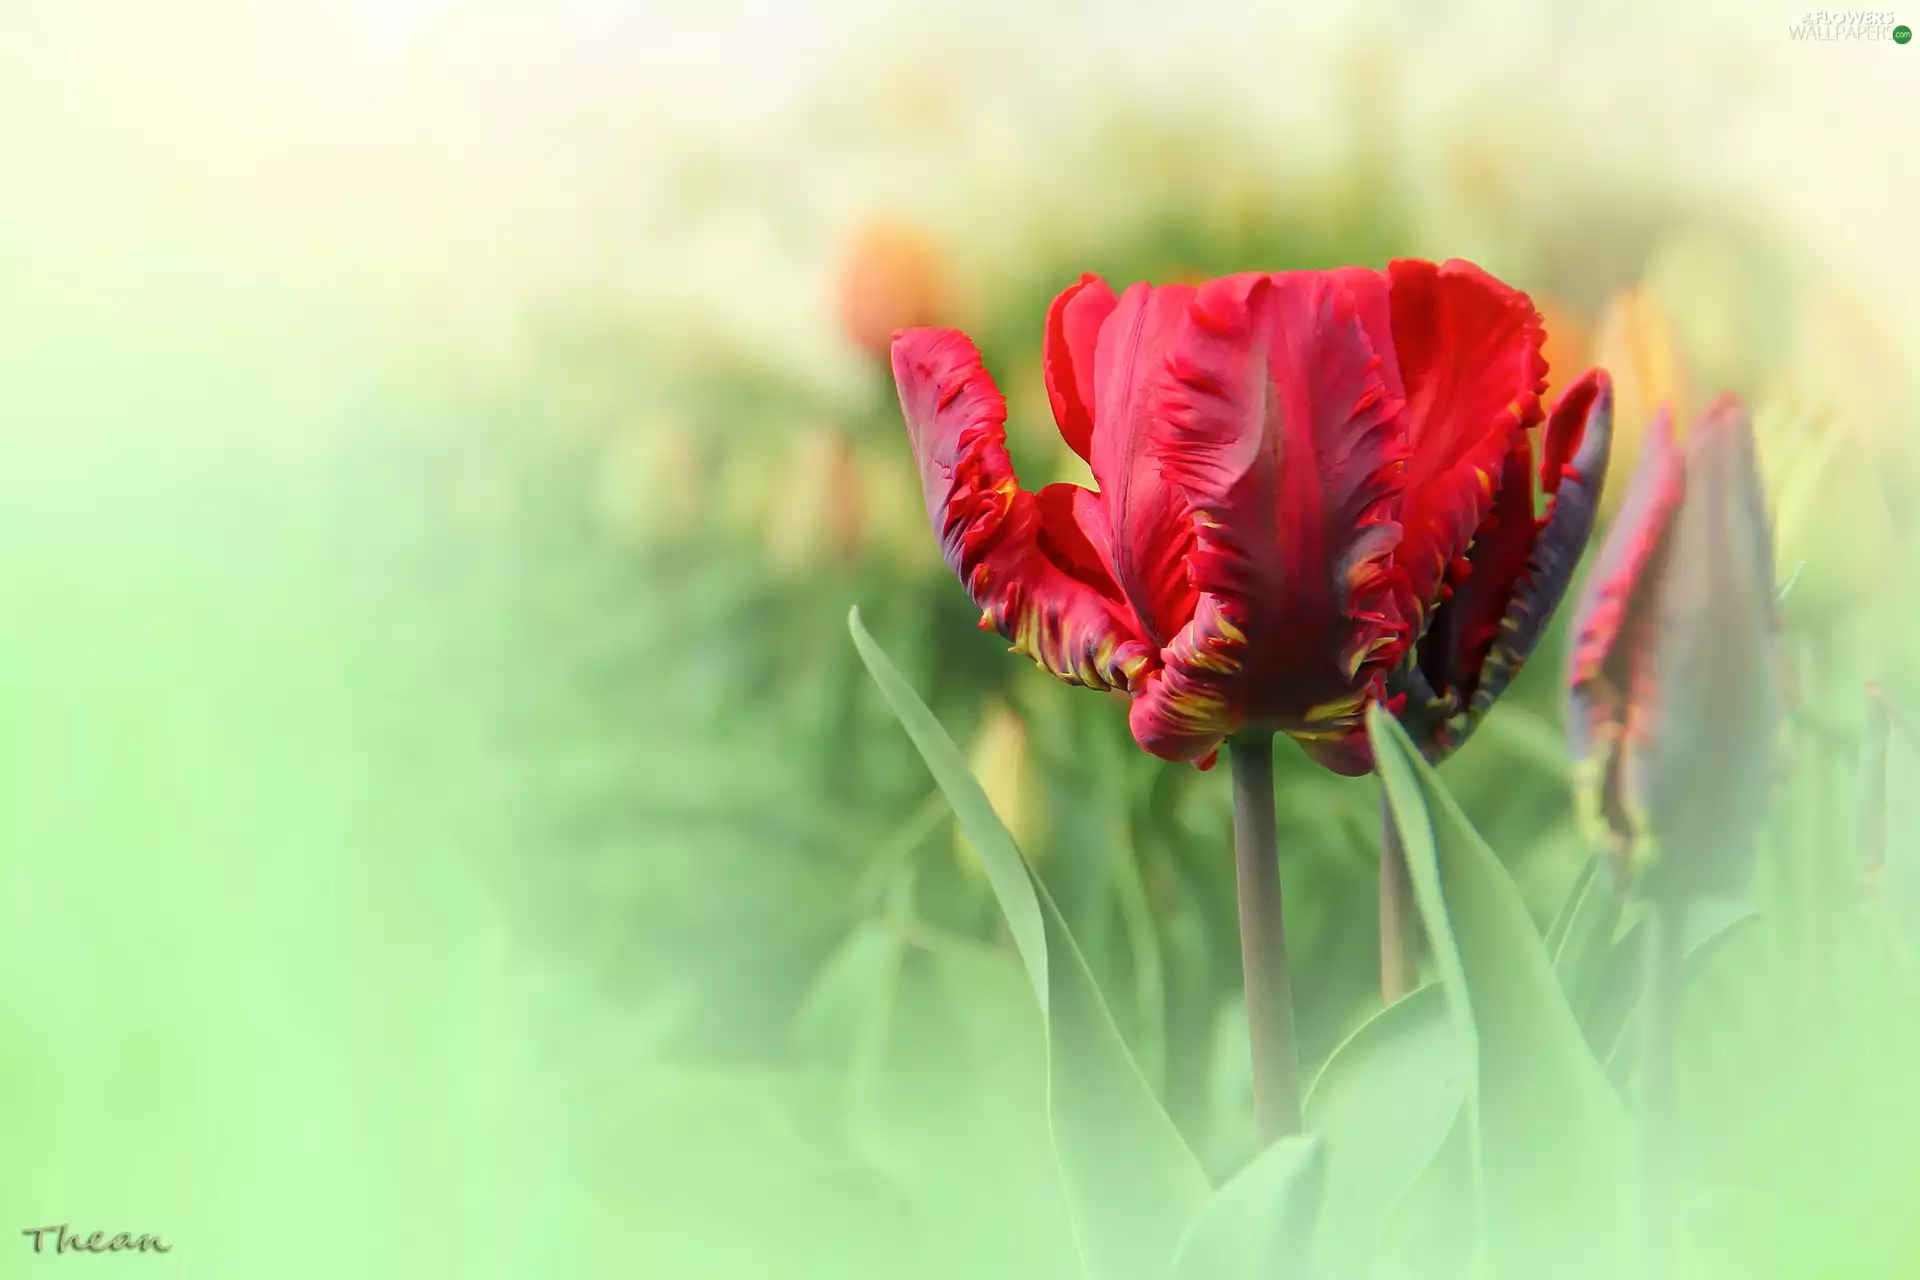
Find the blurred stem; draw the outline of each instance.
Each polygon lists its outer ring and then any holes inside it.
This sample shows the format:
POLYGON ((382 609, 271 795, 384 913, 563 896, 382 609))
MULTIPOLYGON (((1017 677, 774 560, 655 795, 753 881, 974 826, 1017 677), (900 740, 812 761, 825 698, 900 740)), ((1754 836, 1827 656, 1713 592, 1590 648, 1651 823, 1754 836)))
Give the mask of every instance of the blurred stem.
POLYGON ((1262 1147, 1302 1129, 1301 1108, 1291 991, 1285 948, 1274 797, 1273 744, 1270 734, 1234 738, 1230 745, 1234 801, 1234 824, 1239 920, 1258 1135, 1262 1147))
MULTIPOLYGON (((1834 727, 1814 718, 1801 735, 1798 796, 1807 833, 1798 852, 1801 887, 1796 904, 1802 930, 1799 1003, 1795 1019, 1799 1051, 1816 1054, 1823 1038, 1815 1028, 1835 999, 1833 952, 1836 879, 1852 875, 1836 851, 1849 845, 1837 821, 1835 772, 1838 755, 1834 727)), ((1838 705, 1833 677, 1835 649, 1831 633, 1818 629, 1801 637, 1799 676, 1801 696, 1815 709, 1838 705)))
POLYGON ((1675 1133, 1674 1075, 1684 974, 1686 898, 1674 895, 1648 903, 1647 960, 1642 1018, 1641 1118, 1643 1151, 1644 1226, 1647 1243, 1647 1276, 1661 1277, 1673 1274, 1673 1153, 1675 1133))
POLYGON ((1163 1093, 1165 1085, 1165 990, 1157 930, 1141 869, 1140 856, 1126 816, 1116 823, 1117 858, 1113 861, 1115 898, 1131 953, 1138 1022, 1135 1049, 1143 1074, 1163 1093))
POLYGON ((1417 983, 1418 924, 1404 848, 1383 786, 1381 793, 1381 832, 1378 902, 1379 927, 1380 985, 1383 1004, 1391 1004, 1412 991, 1417 983))
POLYGON ((1146 822, 1133 803, 1137 791, 1133 745, 1108 732, 1093 736, 1102 752, 1098 766, 1104 791, 1118 799, 1118 810, 1112 821, 1117 856, 1112 860, 1114 894, 1132 960, 1133 990, 1138 1021, 1135 1051, 1142 1072, 1164 1100, 1168 1089, 1168 1057, 1166 977, 1159 929, 1147 886, 1142 840, 1147 835, 1146 822))

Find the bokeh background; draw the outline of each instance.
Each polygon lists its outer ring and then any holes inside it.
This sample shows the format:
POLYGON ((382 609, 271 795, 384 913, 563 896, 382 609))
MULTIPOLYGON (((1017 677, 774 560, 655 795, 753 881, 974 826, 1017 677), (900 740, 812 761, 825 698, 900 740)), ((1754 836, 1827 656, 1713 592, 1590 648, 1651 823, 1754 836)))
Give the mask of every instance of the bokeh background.
MULTIPOLYGON (((938 561, 881 353, 898 324, 966 327, 1010 396, 1014 456, 1030 486, 1079 474, 1051 427, 1038 362, 1045 303, 1084 269, 1121 281, 1458 255, 1530 291, 1545 313, 1556 380, 1604 362, 1619 383, 1619 469, 1660 402, 1687 416, 1727 389, 1756 405, 1800 655, 1818 654, 1797 722, 1826 785, 1760 885, 1776 908, 1856 891, 1853 773, 1871 714, 1866 681, 1920 712, 1912 629, 1920 308, 1920 49, 1791 39, 1799 8, 1748 4, 916 5, 483 0, 8 2, 0 53, 0 1275, 57 1264, 11 1233, 48 1224, 162 1234, 175 1251, 131 1265, 195 1276, 1063 1276, 1075 1264, 1045 1135, 1039 1026, 986 885, 846 641, 853 603, 956 736, 1070 917, 1150 1078, 1213 1169, 1245 1158, 1248 1107, 1223 777, 1160 765, 1129 745, 1120 708, 1007 657, 938 561)), ((1372 1006, 1377 783, 1322 774, 1283 750, 1280 821, 1304 1046, 1317 1059, 1372 1006)), ((1581 864, 1560 757, 1557 634, 1445 776, 1545 920, 1581 864)), ((1842 1240, 1914 1185, 1882 1182, 1807 1236, 1842 1240)))

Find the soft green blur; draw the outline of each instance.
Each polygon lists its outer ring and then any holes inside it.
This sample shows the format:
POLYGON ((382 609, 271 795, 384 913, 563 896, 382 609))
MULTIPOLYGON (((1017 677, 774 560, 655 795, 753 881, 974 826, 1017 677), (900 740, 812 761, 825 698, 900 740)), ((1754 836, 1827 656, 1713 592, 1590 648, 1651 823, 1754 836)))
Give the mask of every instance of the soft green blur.
MULTIPOLYGON (((966 326, 1010 397, 1014 454, 1029 485, 1080 474, 1050 429, 1037 347, 1047 299, 1086 269, 1120 280, 1464 255, 1531 292, 1546 313, 1556 382, 1603 361, 1619 380, 1623 468, 1658 402, 1692 413, 1723 388, 1754 402, 1777 518, 1799 710, 1758 889, 1768 945, 1727 951, 1694 1005, 1780 1015, 1697 1068, 1698 1162, 1720 1196, 1705 1275, 1892 1275, 1919 1266, 1920 1125, 1887 1078, 1914 1046, 1920 679, 1913 629, 1920 270, 1902 244, 1920 209, 1913 48, 1791 41, 1800 10, 1498 5, 1283 14, 1269 6, 1185 7, 618 5, 609 0, 134 4, 15 0, 0 55, 0 1276, 62 1265, 16 1232, 46 1226, 161 1235, 173 1252, 115 1265, 195 1276, 1057 1277, 1078 1267, 1046 1127, 1041 1025, 980 871, 846 641, 853 603, 958 740, 1070 919, 1142 1068, 1213 1175, 1251 1152, 1224 780, 1145 758, 1109 700, 1052 684, 986 634, 935 553, 883 363, 868 348, 901 323, 966 326)), ((1291 942, 1308 1070, 1374 1007, 1376 782, 1332 778, 1284 750, 1279 802, 1291 942)), ((1558 632, 1444 777, 1546 925, 1582 862, 1559 751, 1558 632)))

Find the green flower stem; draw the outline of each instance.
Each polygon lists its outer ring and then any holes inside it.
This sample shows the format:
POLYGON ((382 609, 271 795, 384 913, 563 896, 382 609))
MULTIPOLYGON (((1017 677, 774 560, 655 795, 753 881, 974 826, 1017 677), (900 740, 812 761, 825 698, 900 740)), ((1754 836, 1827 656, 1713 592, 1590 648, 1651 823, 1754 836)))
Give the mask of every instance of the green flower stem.
POLYGON ((1418 921, 1404 849, 1383 786, 1381 802, 1381 830, 1378 905, 1379 929, 1380 985, 1383 1004, 1390 1004, 1411 992, 1418 983, 1418 921))
POLYGON ((1647 1245, 1646 1276, 1658 1278, 1673 1274, 1675 1244, 1673 1227, 1675 1118, 1674 1081, 1681 1001, 1684 981, 1686 898, 1675 895, 1649 902, 1646 982, 1642 1005, 1641 1119, 1643 1151, 1644 1223, 1647 1245))
POLYGON ((1258 1136, 1263 1147, 1302 1130, 1301 1103, 1291 990, 1285 948, 1274 797, 1273 744, 1270 734, 1235 738, 1230 745, 1234 801, 1234 822, 1239 918, 1258 1136))
MULTIPOLYGON (((1817 1014, 1842 1007, 1842 990, 1846 976, 1839 965, 1840 930, 1850 912, 1854 873, 1846 858, 1828 852, 1850 847, 1842 789, 1847 777, 1852 740, 1822 732, 1810 745, 1816 839, 1805 852, 1814 881, 1809 977, 1811 1010, 1817 1014)), ((1843 661, 1832 631, 1823 631, 1810 638, 1803 688, 1813 705, 1846 706, 1849 692, 1839 678, 1843 661)))

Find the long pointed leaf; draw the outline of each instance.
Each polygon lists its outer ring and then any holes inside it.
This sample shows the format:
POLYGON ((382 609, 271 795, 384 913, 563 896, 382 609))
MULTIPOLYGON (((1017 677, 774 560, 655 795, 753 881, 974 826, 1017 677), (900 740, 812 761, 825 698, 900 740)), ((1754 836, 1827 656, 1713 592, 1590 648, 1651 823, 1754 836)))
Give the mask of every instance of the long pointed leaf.
POLYGON ((1464 1106, 1438 1151, 1408 1192, 1394 1205, 1383 1228, 1374 1275, 1399 1280, 1478 1280, 1483 1269, 1479 1265, 1484 1218, 1477 1178, 1478 1143, 1471 1117, 1464 1106))
POLYGON ((1266 1280, 1270 1277, 1305 1277, 1311 1273, 1314 1236, 1325 1166, 1321 1141, 1312 1136, 1295 1136, 1276 1142, 1218 1191, 1195 1219, 1180 1246, 1173 1267, 1174 1280, 1266 1280))
POLYGON ((1571 887, 1544 938, 1544 942, 1549 954, 1557 956, 1567 934, 1584 895, 1600 870, 1601 864, 1599 856, 1589 856, 1571 887))
POLYGON ((1486 1258, 1492 1275, 1616 1276, 1628 1273, 1633 1186, 1630 1137, 1617 1097, 1588 1046, 1518 889, 1392 718, 1375 709, 1369 713, 1370 736, 1396 821, 1400 824, 1417 900, 1454 1016, 1475 1045, 1468 1105, 1477 1138, 1478 1173, 1485 1195, 1486 1258))
POLYGON ((1548 945, 1555 972, 1570 1007, 1583 1019, 1598 985, 1624 909, 1624 903, 1596 857, 1591 857, 1566 914, 1565 927, 1556 944, 1548 945))
POLYGON ((1328 1146, 1326 1204, 1319 1230, 1322 1267, 1331 1276, 1366 1275, 1373 1269, 1387 1218, 1437 1156, 1462 1111, 1468 1085, 1471 1049, 1451 1019, 1443 987, 1430 983, 1374 1014, 1335 1049, 1313 1084, 1304 1103, 1307 1130, 1324 1138, 1328 1146))
POLYGON ((1135 1065, 1060 912, 999 820, 951 738, 865 629, 855 609, 848 621, 859 654, 944 792, 978 856, 1026 967, 1046 1023, 1049 1063, 1049 1106, 1054 1142, 1087 1273, 1096 1280, 1162 1280, 1190 1224, 1212 1195, 1206 1176, 1135 1065))

